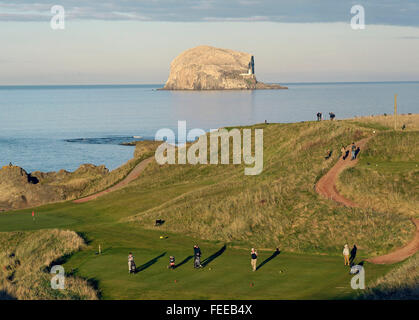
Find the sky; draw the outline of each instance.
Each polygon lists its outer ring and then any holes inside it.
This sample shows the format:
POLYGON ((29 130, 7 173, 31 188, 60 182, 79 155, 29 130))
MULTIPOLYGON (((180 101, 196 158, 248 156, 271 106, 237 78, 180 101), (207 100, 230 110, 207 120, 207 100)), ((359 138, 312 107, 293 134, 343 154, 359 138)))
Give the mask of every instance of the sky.
POLYGON ((419 1, 391 0, 352 1, 346 0, 268 0, 264 1, 248 0, 89 0, 76 0, 32 1, 24 0, 0 1, 0 85, 79 84, 119 84, 164 83, 168 76, 171 61, 184 50, 202 44, 248 52, 254 55, 257 79, 262 81, 283 83, 300 82, 366 81, 419 81, 419 1), (53 30, 50 25, 52 5, 62 5, 65 10, 65 30, 53 30), (352 5, 362 5, 365 10, 365 29, 355 30, 351 29, 352 5))

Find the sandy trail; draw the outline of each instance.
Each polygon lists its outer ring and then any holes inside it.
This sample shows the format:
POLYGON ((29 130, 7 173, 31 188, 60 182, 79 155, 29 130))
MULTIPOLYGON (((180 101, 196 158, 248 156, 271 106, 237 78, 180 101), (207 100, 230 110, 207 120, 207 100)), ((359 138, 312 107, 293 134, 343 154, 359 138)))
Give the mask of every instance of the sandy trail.
POLYGON ((84 203, 95 199, 103 195, 114 191, 120 189, 124 187, 134 180, 139 177, 139 176, 149 163, 151 163, 154 158, 153 156, 142 161, 121 181, 115 185, 109 188, 95 194, 79 199, 72 201, 75 203, 84 203))
MULTIPOLYGON (((317 192, 327 198, 335 201, 349 207, 360 207, 360 205, 344 197, 338 193, 336 186, 336 182, 340 173, 347 168, 355 166, 358 162, 358 158, 352 161, 350 153, 346 160, 343 160, 341 155, 338 161, 318 182, 315 188, 317 192)), ((390 264, 402 261, 416 253, 419 249, 419 219, 412 219, 412 221, 416 226, 416 230, 414 238, 405 246, 385 255, 372 258, 366 261, 377 264, 390 264)), ((355 143, 357 147, 360 147, 361 153, 370 138, 365 138, 355 143)))

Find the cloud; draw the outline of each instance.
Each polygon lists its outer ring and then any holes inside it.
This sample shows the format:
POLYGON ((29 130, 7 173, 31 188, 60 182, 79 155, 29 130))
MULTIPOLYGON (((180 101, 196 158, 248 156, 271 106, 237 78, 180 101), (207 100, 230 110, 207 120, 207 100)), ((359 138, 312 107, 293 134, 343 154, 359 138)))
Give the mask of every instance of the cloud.
POLYGON ((302 23, 313 23, 350 22, 351 17, 350 10, 353 5, 357 4, 364 5, 367 24, 397 25, 419 27, 419 2, 407 0, 337 0, 234 0, 124 0, 53 0, 37 0, 33 1, 25 0, 14 0, 4 1, 0 0, 0 21, 43 21, 51 16, 50 9, 53 4, 61 5, 65 8, 67 19, 102 20, 170 21, 175 22, 220 21, 232 22, 243 21, 264 21, 302 23))
POLYGON ((404 36, 400 37, 397 37, 397 39, 410 40, 419 40, 419 36, 404 36))

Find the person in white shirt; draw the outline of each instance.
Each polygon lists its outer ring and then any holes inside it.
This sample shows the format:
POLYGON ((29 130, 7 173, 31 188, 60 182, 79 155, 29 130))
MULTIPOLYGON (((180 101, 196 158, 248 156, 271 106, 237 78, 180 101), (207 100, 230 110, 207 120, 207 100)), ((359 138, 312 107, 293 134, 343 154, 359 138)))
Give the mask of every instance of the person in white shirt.
POLYGON ((344 265, 348 265, 348 266, 350 265, 349 261, 349 257, 350 253, 349 248, 347 244, 345 244, 344 247, 343 251, 344 261, 344 265))
POLYGON ((130 252, 128 256, 128 263, 129 273, 133 273, 133 270, 135 266, 134 257, 132 253, 130 252))

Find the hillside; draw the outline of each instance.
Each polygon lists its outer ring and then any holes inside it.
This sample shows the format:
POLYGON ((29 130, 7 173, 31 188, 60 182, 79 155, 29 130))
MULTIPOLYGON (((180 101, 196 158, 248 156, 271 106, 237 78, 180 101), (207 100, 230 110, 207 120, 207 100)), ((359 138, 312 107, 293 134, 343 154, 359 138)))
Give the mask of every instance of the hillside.
POLYGON ((378 279, 367 288, 366 292, 360 295, 359 299, 372 300, 418 300, 419 298, 419 254, 417 254, 410 258, 401 265, 382 277, 378 279))
POLYGON ((418 191, 419 171, 419 131, 383 131, 368 144, 368 148, 362 156, 358 166, 347 171, 342 174, 338 188, 345 196, 361 204, 366 207, 370 207, 382 212, 397 212, 408 217, 419 217, 419 195, 418 191))
POLYGON ((66 277, 64 290, 52 290, 50 283, 52 276, 47 272, 54 261, 64 256, 72 253, 81 249, 85 246, 83 240, 75 232, 59 230, 46 230, 48 231, 24 232, 0 233, 0 266, 2 266, 0 273, 0 299, 13 299, 26 300, 39 299, 43 300, 66 299, 97 299, 97 295, 94 289, 88 285, 86 281, 82 279, 73 277, 66 277))
MULTIPOLYGON (((0 213, 0 232, 61 228, 73 230, 89 239, 86 247, 70 257, 64 265, 67 270, 74 270, 74 275, 96 281, 103 299, 318 299, 334 299, 352 298, 357 295, 349 286, 350 276, 341 256, 343 243, 358 244, 357 262, 392 251, 410 241, 415 229, 410 220, 412 214, 372 207, 347 208, 323 197, 314 190, 315 183, 338 161, 341 146, 371 136, 367 146, 375 146, 381 155, 373 155, 376 148, 361 150, 359 166, 368 157, 388 157, 402 143, 397 139, 385 139, 386 147, 381 149, 381 138, 392 131, 385 122, 391 122, 391 118, 370 117, 337 121, 307 122, 287 124, 258 124, 248 128, 264 128, 264 169, 258 176, 244 176, 244 165, 159 165, 154 162, 148 165, 138 178, 125 187, 84 203, 62 202, 36 208, 37 220, 33 221, 29 210, 0 213), (199 243, 207 268, 193 272, 191 257, 193 243, 199 243), (251 246, 260 250, 259 272, 251 273, 248 257, 251 246), (134 252, 139 274, 127 278, 126 258, 129 251, 134 252), (172 271, 166 270, 169 255, 174 255, 180 267, 172 271), (155 219, 165 219, 163 226, 155 227, 155 219), (104 252, 100 255, 95 254, 100 244, 104 252), (281 252, 278 256, 272 253, 278 246, 281 252)), ((372 286, 375 280, 389 272, 394 266, 372 264, 366 261, 367 285, 372 286)), ((401 117, 407 125, 402 141, 410 145, 417 131, 412 125, 419 115, 401 117)), ((408 160, 412 152, 408 147, 397 152, 410 154, 399 156, 408 160)), ((123 168, 112 180, 120 180, 128 170, 123 168)), ((141 154, 144 159, 151 154, 151 147, 141 154)), ((341 175, 351 174, 349 169, 341 175)), ((416 169, 410 167, 409 171, 414 173, 416 169)))
POLYGON ((163 204, 139 212, 128 220, 142 227, 151 228, 154 219, 163 219, 167 222, 161 228, 173 232, 184 233, 202 238, 237 243, 245 243, 271 247, 279 245, 293 251, 314 252, 334 251, 339 249, 343 243, 356 243, 367 252, 373 255, 379 254, 407 242, 415 229, 407 218, 395 212, 381 212, 368 209, 347 209, 319 197, 314 190, 314 184, 319 178, 339 157, 342 144, 346 145, 372 134, 373 128, 360 127, 348 121, 324 121, 320 123, 311 123, 258 125, 251 128, 264 128, 264 171, 258 176, 244 176, 242 165, 218 166, 193 165, 171 166, 150 166, 143 178, 134 185, 137 189, 165 186, 171 190, 186 189, 177 196, 165 197, 163 204), (326 161, 325 156, 331 150, 333 155, 326 161))

